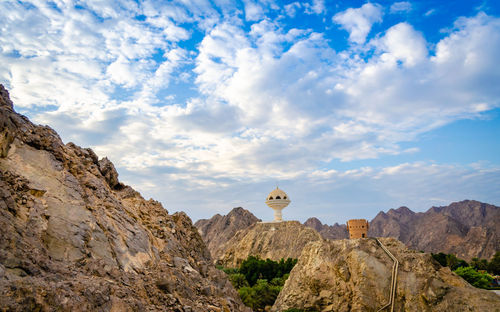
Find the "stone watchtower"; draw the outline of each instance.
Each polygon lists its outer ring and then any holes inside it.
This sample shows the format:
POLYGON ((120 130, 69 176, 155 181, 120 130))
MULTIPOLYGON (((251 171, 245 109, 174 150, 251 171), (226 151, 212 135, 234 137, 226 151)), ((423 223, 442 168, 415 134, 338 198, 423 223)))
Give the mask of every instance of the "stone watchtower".
POLYGON ((369 224, 367 220, 363 219, 352 219, 347 221, 347 228, 349 232, 349 237, 350 239, 359 238, 363 238, 368 237, 367 235, 368 227, 369 229, 369 224))

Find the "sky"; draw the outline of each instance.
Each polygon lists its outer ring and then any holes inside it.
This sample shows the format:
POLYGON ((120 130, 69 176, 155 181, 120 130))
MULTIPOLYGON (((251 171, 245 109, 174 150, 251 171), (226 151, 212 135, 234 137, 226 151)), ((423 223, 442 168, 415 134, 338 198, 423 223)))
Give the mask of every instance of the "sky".
POLYGON ((287 192, 292 203, 283 211, 283 219, 304 221, 313 215, 328 224, 342 223, 351 218, 372 218, 380 211, 405 206, 417 212, 469 198, 500 206, 500 2, 494 1, 277 1, 180 0, 176 1, 135 0, 85 0, 25 1, 0 0, 0 83, 9 89, 16 109, 36 123, 51 125, 64 141, 91 148, 101 157, 107 157, 116 165, 121 181, 141 192, 144 197, 159 200, 169 212, 184 211, 194 220, 227 213, 234 207, 242 206, 264 220, 272 220, 272 210, 264 204, 267 194, 277 186, 287 192))

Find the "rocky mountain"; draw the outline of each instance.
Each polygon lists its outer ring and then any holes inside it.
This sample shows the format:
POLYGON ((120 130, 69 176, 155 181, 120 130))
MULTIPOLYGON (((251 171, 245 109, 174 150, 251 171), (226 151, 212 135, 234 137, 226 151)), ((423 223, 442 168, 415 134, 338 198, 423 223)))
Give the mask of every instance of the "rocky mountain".
POLYGON ((7 311, 247 311, 225 275, 213 266, 209 252, 191 221, 184 213, 169 214, 158 201, 145 199, 130 187, 119 182, 117 173, 112 163, 106 158, 100 159, 90 148, 82 148, 72 143, 64 144, 54 130, 47 126, 36 126, 25 117, 16 113, 5 89, 0 85, 0 306, 7 311))
POLYGON ((225 245, 218 258, 214 258, 216 262, 227 267, 236 267, 249 256, 258 256, 264 259, 268 258, 276 261, 282 258, 297 258, 301 255, 302 250, 309 242, 322 240, 321 236, 314 230, 303 225, 297 221, 287 221, 276 223, 256 223, 246 229, 237 232, 225 245))
POLYGON ((348 235, 347 226, 344 224, 340 225, 336 222, 334 225, 330 226, 326 224, 322 224, 320 220, 315 217, 307 219, 304 223, 305 226, 312 228, 319 232, 323 238, 328 239, 345 239, 349 237, 348 235))
MULTIPOLYGON (((405 207, 390 209, 387 213, 381 212, 371 221, 368 235, 374 237, 394 237, 401 241, 411 248, 428 252, 436 252, 452 253, 464 259, 469 260, 475 257, 490 259, 499 248, 500 244, 500 207, 470 200, 465 200, 460 202, 453 203, 448 206, 434 207, 423 213, 416 213, 405 207)), ((335 224, 331 226, 322 223, 316 218, 310 218, 303 224, 318 231, 325 239, 343 239, 348 237, 346 226, 335 224)))
POLYGON ((214 215, 211 219, 201 219, 196 222, 195 225, 206 244, 211 254, 213 259, 217 259, 221 257, 224 249, 224 245, 234 236, 237 231, 245 229, 261 220, 256 217, 249 211, 240 207, 238 207, 231 210, 228 214, 223 216, 219 214, 214 215))
POLYGON ((413 249, 429 252, 437 252, 452 253, 463 259, 469 260, 474 257, 490 259, 499 248, 500 244, 500 207, 470 200, 466 200, 459 202, 453 203, 448 206, 434 207, 423 213, 416 213, 405 207, 390 210, 386 213, 380 212, 370 223, 369 235, 377 237, 395 237, 413 249))
MULTIPOLYGON (((354 240, 318 240, 307 245, 303 250, 297 264, 293 269, 271 311, 282 311, 293 308, 315 311, 377 311, 389 301, 389 297, 393 262, 374 239, 358 239, 354 240)), ((399 261, 394 311, 500 311, 500 296, 490 291, 474 288, 446 267, 441 267, 429 254, 421 253, 407 249, 402 243, 392 238, 382 238, 382 242, 399 261)))

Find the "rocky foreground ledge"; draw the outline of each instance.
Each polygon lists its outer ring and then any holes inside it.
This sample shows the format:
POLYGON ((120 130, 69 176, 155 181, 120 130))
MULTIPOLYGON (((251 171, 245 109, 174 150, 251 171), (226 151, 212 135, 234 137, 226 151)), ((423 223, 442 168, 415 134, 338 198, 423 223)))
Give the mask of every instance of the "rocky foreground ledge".
POLYGON ((188 217, 183 213, 169 214, 158 201, 145 199, 130 187, 119 182, 116 170, 108 159, 99 159, 91 149, 79 147, 72 143, 64 144, 54 130, 47 126, 36 126, 25 117, 16 113, 6 90, 0 86, 0 310, 13 311, 232 311, 248 311, 224 274, 213 266, 208 250, 188 217))
MULTIPOLYGON (((317 311, 376 311, 388 303, 393 262, 374 239, 362 239, 348 240, 326 240, 312 242, 305 247, 276 301, 271 311, 282 311, 293 308, 317 311)), ((442 267, 428 254, 407 249, 404 244, 394 238, 380 238, 380 240, 397 259, 399 263, 394 311, 500 311, 500 296, 490 291, 475 288, 454 273, 447 267, 442 267)))

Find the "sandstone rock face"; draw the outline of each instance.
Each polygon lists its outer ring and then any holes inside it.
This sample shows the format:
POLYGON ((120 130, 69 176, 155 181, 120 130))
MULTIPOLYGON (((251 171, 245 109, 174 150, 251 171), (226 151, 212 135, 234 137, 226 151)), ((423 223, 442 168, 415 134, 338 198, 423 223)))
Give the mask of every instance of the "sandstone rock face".
POLYGON ((490 259, 498 249, 500 245, 500 207, 475 201, 466 200, 441 207, 433 207, 423 213, 415 213, 405 207, 390 210, 386 213, 380 212, 370 223, 369 236, 384 237, 396 237, 408 246, 414 249, 437 253, 437 252, 452 253, 463 259, 469 260, 474 257, 490 259))
POLYGON ((232 238, 237 231, 243 230, 260 221, 262 221, 247 210, 240 207, 231 210, 227 215, 223 216, 219 214, 214 215, 212 218, 198 220, 195 225, 206 244, 211 254, 213 259, 217 259, 221 257, 226 247, 223 246, 232 238))
POLYGON ((334 225, 330 226, 326 224, 322 224, 320 220, 314 217, 307 219, 304 223, 305 226, 312 228, 319 232, 322 237, 326 239, 347 239, 349 236, 347 228, 345 224, 340 225, 336 222, 334 225))
MULTIPOLYGON (((304 248, 297 264, 293 269, 271 311, 281 311, 292 308, 305 309, 316 311, 376 311, 388 302, 390 289, 391 273, 393 262, 384 252, 374 239, 356 239, 352 240, 328 240, 312 242, 304 248)), ((500 296, 490 291, 474 288, 446 267, 442 267, 434 261, 430 255, 409 250, 400 242, 392 238, 380 238, 382 242, 400 262, 395 305, 395 311, 500 311, 500 296)))
POLYGON ((119 183, 114 165, 107 159, 100 160, 92 150, 79 147, 72 143, 64 144, 55 131, 46 126, 35 126, 25 117, 14 112, 7 91, 0 85, 0 122, 2 126, 0 168, 0 306, 7 311, 239 311, 247 311, 226 276, 212 265, 210 255, 195 227, 184 213, 169 215, 159 202, 145 199, 130 187, 119 183))
POLYGON ((301 224, 297 221, 285 221, 277 223, 257 223, 246 229, 238 232, 223 246, 225 247, 220 257, 215 260, 226 267, 236 267, 240 265, 243 260, 247 259, 249 255, 258 256, 264 259, 268 258, 276 261, 282 258, 297 258, 301 255, 302 250, 309 242, 318 241, 323 241, 318 232, 301 224))

